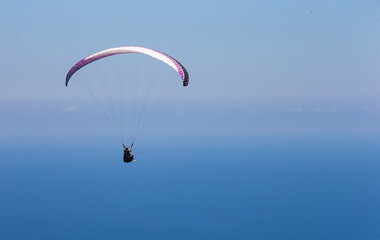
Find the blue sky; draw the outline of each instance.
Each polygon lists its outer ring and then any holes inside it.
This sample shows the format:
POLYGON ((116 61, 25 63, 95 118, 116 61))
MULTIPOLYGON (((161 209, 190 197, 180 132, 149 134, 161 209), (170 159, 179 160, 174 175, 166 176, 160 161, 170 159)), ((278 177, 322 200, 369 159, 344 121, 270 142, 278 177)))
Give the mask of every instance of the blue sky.
POLYGON ((186 66, 190 74, 190 84, 180 97, 181 110, 173 106, 170 123, 173 132, 192 133, 249 133, 313 133, 380 132, 380 67, 380 3, 376 1, 298 1, 33 1, 1 1, 0 6, 1 36, 0 79, 0 133, 6 134, 35 133, 59 133, 76 132, 80 129, 89 132, 102 124, 100 120, 91 122, 86 112, 67 111, 69 107, 80 103, 70 95, 64 85, 65 73, 78 60, 94 52, 114 46, 133 45, 147 46, 173 55, 186 66), (181 124, 188 126, 188 130, 181 129, 181 124), (66 123, 73 123, 69 128, 66 123))

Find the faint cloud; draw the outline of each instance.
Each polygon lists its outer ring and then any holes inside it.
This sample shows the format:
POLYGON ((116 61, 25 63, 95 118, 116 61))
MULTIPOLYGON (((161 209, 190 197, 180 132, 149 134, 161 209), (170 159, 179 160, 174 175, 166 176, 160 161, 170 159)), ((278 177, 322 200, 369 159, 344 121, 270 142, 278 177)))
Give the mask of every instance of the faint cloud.
POLYGON ((323 108, 319 107, 317 108, 316 108, 312 111, 314 112, 323 113, 324 112, 323 108))
POLYGON ((304 110, 300 107, 292 107, 287 109, 289 110, 287 111, 296 112, 300 112, 304 110))
POLYGON ((251 109, 249 110, 251 114, 257 114, 257 110, 255 109, 251 109))
POLYGON ((318 108, 314 108, 312 111, 312 112, 323 113, 334 113, 339 111, 339 109, 335 107, 316 107, 318 108))
POLYGON ((329 107, 326 109, 330 112, 338 112, 338 108, 334 107, 329 107))
POLYGON ((66 111, 71 112, 80 110, 74 105, 70 105, 72 106, 64 107, 63 110, 66 111))
POLYGON ((360 108, 360 112, 361 111, 365 113, 374 113, 379 112, 380 109, 379 106, 363 106, 360 108))
POLYGON ((371 112, 370 108, 368 106, 364 106, 360 109, 364 112, 371 112))

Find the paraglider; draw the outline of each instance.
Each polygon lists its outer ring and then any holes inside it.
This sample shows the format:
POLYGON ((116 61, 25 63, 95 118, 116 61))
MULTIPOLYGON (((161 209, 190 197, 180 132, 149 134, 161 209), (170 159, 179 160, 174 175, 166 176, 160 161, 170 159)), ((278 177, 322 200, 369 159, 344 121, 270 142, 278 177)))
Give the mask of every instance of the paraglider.
MULTIPOLYGON (((87 65, 104 58, 106 58, 114 55, 136 53, 148 56, 158 60, 173 68, 179 75, 182 81, 182 86, 187 86, 189 82, 189 74, 183 65, 178 61, 172 57, 166 54, 149 48, 136 46, 125 46, 119 47, 111 48, 97 52, 84 58, 76 63, 67 73, 65 82, 66 88, 73 81, 72 78, 78 71, 87 65)), ((134 161, 134 155, 132 152, 134 137, 131 138, 132 144, 127 148, 123 141, 124 137, 122 131, 125 124, 131 124, 122 119, 121 121, 110 121, 115 125, 120 125, 119 127, 122 137, 122 142, 124 154, 123 161, 127 163, 134 161), (122 122, 117 124, 116 122, 122 122)), ((124 110, 120 110, 120 113, 116 114, 112 112, 112 114, 107 114, 106 107, 111 104, 102 104, 97 95, 92 92, 92 87, 84 90, 87 90, 95 100, 102 113, 107 119, 111 119, 117 115, 123 116, 125 115, 124 110)), ((134 128, 134 132, 136 132, 140 129, 142 124, 139 121, 134 128)), ((115 101, 112 99, 109 102, 113 104, 117 101, 120 105, 124 105, 123 100, 115 101)), ((142 112, 138 117, 133 116, 133 122, 135 122, 135 118, 140 119, 143 114, 142 112)), ((146 102, 142 103, 142 111, 145 111, 146 107, 146 102)), ((109 97, 114 98, 116 94, 108 93, 109 97)), ((118 107, 111 107, 110 111, 114 111, 118 107)), ((109 79, 103 79, 101 85, 109 79)), ((109 92, 109 87, 104 88, 109 92)), ((123 92, 123 91, 118 89, 118 91, 123 92)), ((155 76, 151 77, 155 79, 155 76)), ((124 79, 120 80, 124 82, 124 79)), ((128 89, 130 91, 132 87, 128 89)))
POLYGON ((126 164, 127 163, 134 161, 134 154, 131 153, 133 145, 133 143, 127 148, 125 144, 121 144, 123 145, 124 156, 123 154, 123 160, 126 164))

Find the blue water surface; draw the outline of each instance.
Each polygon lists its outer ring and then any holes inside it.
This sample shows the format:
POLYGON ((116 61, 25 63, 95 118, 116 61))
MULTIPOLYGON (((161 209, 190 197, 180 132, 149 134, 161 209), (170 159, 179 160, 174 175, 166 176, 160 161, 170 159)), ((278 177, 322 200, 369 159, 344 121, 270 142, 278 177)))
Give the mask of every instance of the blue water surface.
POLYGON ((143 154, 137 155, 137 161, 130 164, 123 164, 121 144, 110 137, 94 136, 36 136, 3 136, 0 140, 0 239, 211 239, 380 239, 380 137, 359 135, 331 136, 304 135, 300 136, 210 136, 195 137, 159 136, 146 137, 135 145, 135 151, 144 150, 143 154))

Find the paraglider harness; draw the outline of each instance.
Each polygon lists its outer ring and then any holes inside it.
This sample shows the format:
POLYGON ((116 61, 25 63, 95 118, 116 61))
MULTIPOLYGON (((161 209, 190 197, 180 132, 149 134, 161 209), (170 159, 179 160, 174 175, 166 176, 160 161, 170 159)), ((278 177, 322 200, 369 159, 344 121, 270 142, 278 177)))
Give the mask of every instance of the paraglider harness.
POLYGON ((124 153, 123 160, 126 164, 127 163, 134 161, 134 154, 131 153, 132 148, 133 146, 133 142, 129 147, 128 149, 125 144, 122 144, 123 146, 124 153))

